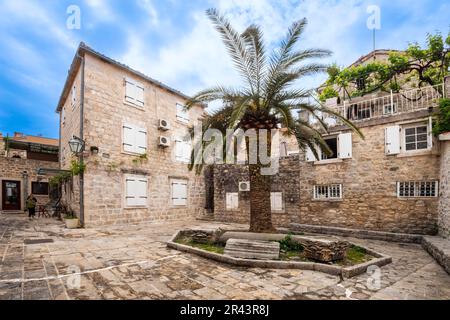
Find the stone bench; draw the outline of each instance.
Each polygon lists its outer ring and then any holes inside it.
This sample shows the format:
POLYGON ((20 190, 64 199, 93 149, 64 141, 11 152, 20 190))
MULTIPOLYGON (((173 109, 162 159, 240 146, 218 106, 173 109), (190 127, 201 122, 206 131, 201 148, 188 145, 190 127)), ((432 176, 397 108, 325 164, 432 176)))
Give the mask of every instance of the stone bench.
POLYGON ((264 241, 257 240, 235 239, 229 239, 226 243, 224 254, 236 258, 250 259, 267 260, 275 260, 279 259, 280 251, 280 244, 276 242, 264 241))

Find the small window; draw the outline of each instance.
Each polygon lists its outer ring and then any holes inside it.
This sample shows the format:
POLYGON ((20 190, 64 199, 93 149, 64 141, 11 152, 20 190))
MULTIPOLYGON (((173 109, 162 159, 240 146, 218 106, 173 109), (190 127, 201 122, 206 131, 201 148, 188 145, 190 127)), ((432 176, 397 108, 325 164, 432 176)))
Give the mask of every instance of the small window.
POLYGON ((324 139, 326 143, 331 150, 333 154, 332 155, 328 155, 324 152, 320 152, 321 156, 321 160, 336 159, 338 158, 338 148, 337 137, 332 137, 334 138, 328 138, 324 139))
POLYGON ((141 108, 145 107, 144 106, 144 87, 142 84, 128 78, 126 78, 125 81, 125 101, 141 108))
POLYGON ((123 138, 122 142, 123 146, 123 151, 126 152, 138 154, 143 154, 147 153, 147 130, 144 128, 140 128, 134 125, 130 124, 123 124, 123 138))
POLYGON ((77 93, 76 86, 73 86, 72 90, 71 91, 71 106, 74 108, 76 105, 77 97, 77 93))
POLYGON ((148 204, 148 179, 144 176, 127 176, 125 182, 125 203, 127 207, 146 207, 148 204))
POLYGON ((338 199, 342 199, 342 185, 340 184, 333 184, 331 185, 320 185, 314 186, 314 199, 319 200, 338 199))
POLYGON ((171 180, 171 195, 172 205, 177 206, 185 206, 187 205, 188 193, 188 181, 186 180, 171 180))
POLYGON ((282 211, 283 209, 283 193, 281 192, 272 192, 271 195, 271 210, 274 211, 282 211))
POLYGON ((405 150, 408 151, 423 150, 428 149, 429 141, 428 143, 429 135, 428 126, 425 124, 421 125, 417 125, 412 127, 404 127, 404 140, 405 150))
POLYGON ((237 193, 226 193, 226 209, 229 210, 235 210, 239 208, 239 194, 237 193))
POLYGON ((365 78, 361 77, 357 79, 356 80, 357 90, 360 91, 362 91, 366 89, 366 82, 365 78))
POLYGON ((176 161, 179 162, 186 163, 190 163, 191 161, 192 149, 192 145, 190 141, 185 141, 181 138, 177 138, 175 141, 175 151, 176 161))
POLYGON ((49 193, 49 184, 46 182, 32 182, 32 193, 35 195, 48 195, 49 193))
POLYGON ((422 181, 420 182, 414 181, 412 182, 398 182, 397 187, 397 191, 398 197, 403 198, 414 198, 418 197, 429 198, 438 196, 438 189, 439 185, 438 181, 422 181))
POLYGON ((388 104, 383 106, 383 113, 384 115, 388 115, 393 114, 397 112, 397 107, 395 103, 393 104, 388 104))
POLYGON ((189 123, 190 119, 189 118, 189 114, 188 110, 186 110, 185 106, 180 104, 176 104, 177 114, 176 112, 176 117, 178 121, 185 123, 189 123))

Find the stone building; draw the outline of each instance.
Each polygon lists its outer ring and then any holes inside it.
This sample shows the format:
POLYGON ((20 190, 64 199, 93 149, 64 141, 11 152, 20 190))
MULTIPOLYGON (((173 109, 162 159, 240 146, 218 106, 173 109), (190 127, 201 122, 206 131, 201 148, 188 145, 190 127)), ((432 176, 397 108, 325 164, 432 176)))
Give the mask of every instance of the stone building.
MULTIPOLYGON (((442 137, 441 141, 432 135, 432 116, 443 92, 450 96, 450 77, 443 85, 403 91, 398 94, 384 94, 379 92, 363 97, 344 100, 339 104, 335 98, 327 101, 328 106, 356 124, 365 136, 364 140, 333 117, 323 119, 331 126, 325 138, 334 155, 330 156, 320 152, 318 160, 310 150, 301 151, 296 156, 295 146, 287 142, 291 149, 281 154, 280 171, 274 178, 271 199, 274 225, 292 228, 296 225, 316 225, 391 232, 433 234, 439 231, 444 235, 448 235, 449 225, 449 142, 442 137)), ((249 181, 247 167, 223 165, 214 168, 214 216, 219 221, 249 222, 249 205, 248 192, 240 189, 240 183, 249 181)))
POLYGON ((72 64, 57 109, 60 116, 60 157, 61 169, 68 170, 72 165, 83 162, 86 166, 85 172, 74 178, 69 187, 63 187, 63 200, 78 215, 85 226, 104 225, 180 219, 203 214, 205 207, 205 191, 204 178, 188 170, 192 144, 185 139, 189 129, 205 115, 205 106, 197 105, 187 111, 184 107, 187 96, 149 77, 97 52, 81 42, 72 64), (85 142, 85 151, 79 156, 72 155, 68 144, 74 135, 85 142))
POLYGON ((16 133, 12 136, 3 136, 0 132, 0 213, 19 213, 25 211, 25 200, 30 193, 33 193, 38 201, 38 205, 46 205, 50 200, 49 195, 51 191, 48 182, 48 176, 38 173, 39 169, 59 169, 58 156, 58 140, 35 136, 25 135, 21 133, 16 133))

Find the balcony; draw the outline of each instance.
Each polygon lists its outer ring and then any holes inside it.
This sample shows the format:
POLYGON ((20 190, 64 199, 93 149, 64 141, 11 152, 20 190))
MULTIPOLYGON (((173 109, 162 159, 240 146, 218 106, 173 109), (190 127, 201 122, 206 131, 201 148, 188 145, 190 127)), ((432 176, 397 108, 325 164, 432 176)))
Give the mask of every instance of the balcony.
MULTIPOLYGON (((326 106, 340 114, 342 117, 360 125, 363 122, 375 119, 399 115, 424 110, 431 110, 437 106, 439 99, 443 98, 446 92, 448 97, 449 84, 447 80, 447 87, 444 83, 439 85, 423 87, 409 90, 404 90, 397 93, 392 93, 384 95, 376 94, 369 98, 365 97, 359 97, 346 100, 342 104, 337 104, 337 99, 332 99, 328 100, 326 106)), ((323 120, 330 126, 336 126, 343 125, 343 121, 334 116, 327 115, 323 120)))

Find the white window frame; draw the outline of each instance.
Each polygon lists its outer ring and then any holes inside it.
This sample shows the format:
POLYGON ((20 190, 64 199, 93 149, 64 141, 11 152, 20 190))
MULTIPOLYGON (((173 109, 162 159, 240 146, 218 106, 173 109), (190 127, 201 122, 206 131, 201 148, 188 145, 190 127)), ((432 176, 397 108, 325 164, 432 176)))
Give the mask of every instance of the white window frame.
POLYGON ((185 107, 186 106, 180 103, 176 103, 176 120, 184 124, 189 124, 190 120, 189 114, 189 110, 184 110, 185 107))
POLYGON ((420 198, 439 198, 439 181, 435 180, 433 181, 411 181, 397 182, 397 197, 401 199, 420 198), (431 193, 432 189, 430 188, 434 188, 434 195, 422 195, 422 188, 425 188, 425 194, 428 187, 431 193), (406 188, 410 190, 406 193, 408 194, 401 194, 404 189, 406 188))
POLYGON ((392 115, 397 113, 397 103, 388 103, 383 105, 383 115, 392 115), (386 112, 387 108, 390 108, 390 111, 388 112, 386 112))
POLYGON ((343 198, 343 185, 341 184, 329 184, 327 185, 314 185, 313 190, 313 199, 316 200, 328 201, 329 200, 342 200, 343 198))
POLYGON ((124 208, 148 208, 149 192, 149 181, 148 177, 144 176, 136 175, 124 175, 124 208), (128 189, 130 183, 133 188, 135 188, 144 181, 146 185, 145 190, 145 194, 140 194, 134 190, 134 193, 128 189), (143 204, 129 204, 129 199, 137 199, 137 198, 144 202, 143 204))
POLYGON ((305 160, 308 162, 315 162, 319 164, 324 164, 334 162, 341 161, 345 159, 353 159, 353 137, 352 133, 340 133, 338 134, 330 135, 324 137, 324 140, 332 139, 336 139, 337 147, 337 151, 336 158, 327 159, 326 156, 318 146, 316 149, 320 160, 317 160, 312 151, 309 147, 307 147, 305 160), (347 142, 350 141, 349 148, 346 153, 342 148, 342 142, 345 138, 347 142))
POLYGON ((187 179, 170 179, 170 185, 171 205, 174 207, 186 207, 188 206, 189 192, 189 184, 187 179), (175 184, 184 185, 186 189, 186 193, 184 197, 174 197, 174 185, 177 185, 175 184), (174 200, 184 200, 183 204, 178 203, 174 200))
POLYGON ((127 77, 125 77, 124 80, 124 102, 132 106, 140 109, 144 109, 145 107, 145 88, 143 84, 137 81, 127 77), (127 90, 131 90, 130 92, 127 90), (130 87, 127 86, 129 85, 130 87))
POLYGON ((237 192, 227 192, 225 195, 225 206, 227 211, 239 210, 239 193, 237 192), (231 199, 231 203, 229 202, 231 199))
POLYGON ((284 211, 284 203, 283 192, 271 192, 271 211, 274 212, 279 212, 284 211), (277 208, 276 206, 275 208, 275 197, 280 197, 281 199, 281 207, 277 208))
MULTIPOLYGON (((416 122, 414 123, 413 123, 402 125, 401 130, 402 130, 401 135, 401 145, 403 153, 413 153, 426 151, 430 151, 432 148, 432 138, 430 124, 425 122, 416 122), (427 137, 427 148, 425 148, 417 149, 417 129, 419 127, 426 127, 427 129, 426 135, 427 137), (409 129, 413 129, 411 128, 416 128, 416 135, 415 133, 416 140, 415 145, 416 143, 416 149, 412 150, 407 150, 406 147, 406 131, 409 129)), ((423 142, 425 141, 420 141, 423 142)))
POLYGON ((127 123, 123 123, 122 126, 122 152, 127 154, 131 154, 142 155, 148 153, 148 133, 147 129, 133 124, 127 123), (126 143, 125 138, 125 128, 129 128, 130 129, 132 133, 134 138, 133 137, 134 142, 132 143, 126 143), (142 133, 146 134, 145 135, 145 146, 139 146, 138 141, 138 135, 142 133), (131 150, 126 150, 125 145, 129 145, 131 150))

